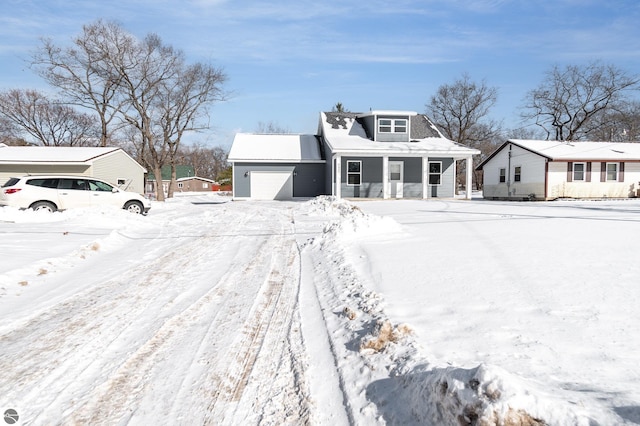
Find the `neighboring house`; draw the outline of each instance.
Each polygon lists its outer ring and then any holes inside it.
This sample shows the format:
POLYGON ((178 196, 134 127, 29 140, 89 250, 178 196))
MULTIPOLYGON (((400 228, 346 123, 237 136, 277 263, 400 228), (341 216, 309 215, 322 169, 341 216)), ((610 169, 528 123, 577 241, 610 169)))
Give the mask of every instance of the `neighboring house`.
POLYGON ((44 174, 59 174, 95 177, 106 181, 124 190, 144 194, 144 178, 146 170, 123 150, 115 147, 69 147, 47 146, 4 146, 0 144, 0 185, 4 184, 10 177, 27 175, 44 174))
POLYGON ((177 185, 176 192, 209 192, 215 190, 220 186, 213 180, 209 179, 195 176, 185 177, 177 179, 177 185))
MULTIPOLYGON (((309 197, 325 194, 349 198, 410 198, 453 197, 455 192, 456 160, 466 160, 466 188, 471 188, 472 156, 481 153, 446 139, 426 116, 410 111, 372 111, 365 113, 333 112, 321 113, 317 135, 273 135, 237 134, 228 157, 233 166, 233 198, 270 199, 288 199, 294 197, 309 197)), ((472 194, 468 190, 467 199, 472 194)))
POLYGON ((621 198, 636 197, 640 188, 640 143, 586 142, 577 142, 510 139, 504 143, 477 167, 484 174, 483 187, 484 198, 493 199, 514 199, 551 200, 559 198, 621 198))
MULTIPOLYGON (((176 176, 177 182, 182 179, 195 178, 195 170, 193 166, 185 165, 176 165, 176 176)), ((165 195, 167 195, 170 181, 171 181, 171 167, 167 165, 161 168, 163 191, 165 195)), ((155 195, 156 179, 154 173, 150 172, 147 177, 146 192, 150 195, 155 195)), ((175 192, 179 192, 180 185, 176 185, 174 189, 175 192)), ((182 186, 184 187, 184 182, 182 186)))

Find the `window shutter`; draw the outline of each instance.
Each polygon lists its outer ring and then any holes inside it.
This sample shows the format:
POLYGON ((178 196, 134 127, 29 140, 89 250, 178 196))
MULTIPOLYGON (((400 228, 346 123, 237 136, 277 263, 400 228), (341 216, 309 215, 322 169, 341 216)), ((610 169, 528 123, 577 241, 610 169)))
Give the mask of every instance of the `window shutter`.
POLYGON ((618 181, 620 182, 624 182, 624 167, 625 163, 624 162, 620 162, 619 167, 618 181))
POLYGON ((591 176, 592 166, 592 162, 587 162, 586 167, 586 182, 591 182, 591 176))
POLYGON ((568 162, 567 165, 567 182, 572 182, 573 167, 573 163, 572 162, 568 162))
POLYGON ((606 182, 606 162, 601 162, 601 166, 600 179, 601 182, 606 182))

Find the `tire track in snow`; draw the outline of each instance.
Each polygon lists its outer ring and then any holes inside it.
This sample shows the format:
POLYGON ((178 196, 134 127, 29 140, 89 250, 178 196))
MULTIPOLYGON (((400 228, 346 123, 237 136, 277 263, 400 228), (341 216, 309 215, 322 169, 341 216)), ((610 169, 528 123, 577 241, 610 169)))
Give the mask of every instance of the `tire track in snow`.
POLYGON ((229 350, 229 354, 235 354, 225 371, 217 371, 213 379, 217 386, 208 414, 206 423, 236 424, 240 422, 258 423, 264 421, 273 421, 274 416, 282 421, 304 424, 308 422, 308 411, 306 391, 299 361, 302 349, 299 322, 293 311, 298 309, 297 300, 300 280, 299 267, 300 259, 294 237, 283 235, 292 231, 280 231, 284 234, 272 240, 273 249, 268 275, 261 287, 260 294, 245 321, 242 332, 229 350), (291 342, 297 342, 296 350, 292 351, 291 342))
MULTIPOLYGON (((170 358, 179 346, 193 347, 192 341, 199 343, 188 366, 177 370, 184 374, 176 402, 185 401, 196 406, 210 400, 210 395, 186 401, 193 385, 185 377, 192 379, 205 368, 197 365, 204 356, 211 356, 219 337, 212 331, 230 325, 229 319, 235 316, 255 294, 247 293, 234 304, 229 303, 242 280, 260 278, 262 256, 281 243, 281 239, 259 237, 250 239, 249 244, 236 244, 233 249, 254 251, 255 261, 244 267, 225 256, 219 264, 230 261, 226 276, 211 285, 206 293, 180 310, 177 306, 185 303, 176 300, 184 295, 174 291, 173 297, 157 297, 172 284, 185 291, 190 283, 176 279, 190 266, 172 258, 176 255, 169 253, 156 259, 149 265, 139 266, 131 276, 113 279, 107 283, 95 285, 89 290, 74 296, 37 317, 4 338, 3 346, 13 348, 12 353, 1 357, 3 366, 13 361, 15 375, 11 383, 15 398, 33 406, 31 416, 40 420, 60 419, 60 412, 79 421, 90 419, 96 424, 114 421, 114 417, 136 415, 128 412, 127 407, 136 406, 135 398, 144 398, 152 379, 158 381, 156 363, 164 357, 170 358), (198 320, 211 322, 205 331, 182 332, 181 327, 198 320), (142 326, 155 330, 145 341, 131 341, 136 334, 133 329, 142 326), (115 345, 126 346, 126 342, 136 348, 124 360, 115 345), (165 317, 163 324, 144 325, 144 318, 152 318, 152 313, 165 317), (47 386, 52 384, 60 392, 57 398, 45 397, 47 386), (37 345, 18 345, 20 341, 42 342, 37 345), (95 400, 100 407, 112 406, 106 412, 96 408, 95 400), (127 302, 130 310, 123 310, 118 306, 127 302), (171 314, 162 310, 170 305, 171 314), (203 316, 203 312, 215 312, 210 316, 203 316)), ((181 245, 180 250, 186 258, 199 250, 224 252, 237 237, 203 239, 208 242, 204 248, 202 238, 181 245)), ((238 221, 234 211, 232 216, 221 218, 239 227, 256 218, 245 215, 238 221)), ((225 359, 219 355, 213 357, 208 368, 214 372, 225 359)), ((199 383, 204 390, 208 390, 206 383, 199 383)), ((241 254, 240 259, 247 259, 247 253, 241 254)), ((183 242, 176 239, 174 246, 183 242)))

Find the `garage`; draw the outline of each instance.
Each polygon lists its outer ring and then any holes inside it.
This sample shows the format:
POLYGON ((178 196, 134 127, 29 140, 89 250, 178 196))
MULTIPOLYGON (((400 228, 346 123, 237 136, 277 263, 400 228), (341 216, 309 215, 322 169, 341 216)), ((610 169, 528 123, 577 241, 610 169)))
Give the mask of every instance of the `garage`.
POLYGON ((289 171, 253 171, 251 174, 251 199, 260 200, 284 200, 293 198, 293 173, 289 171))
POLYGON ((325 188, 326 176, 326 163, 318 138, 312 135, 276 134, 250 134, 238 133, 235 137, 227 160, 232 164, 232 188, 234 200, 287 200, 311 197, 326 194, 325 188))

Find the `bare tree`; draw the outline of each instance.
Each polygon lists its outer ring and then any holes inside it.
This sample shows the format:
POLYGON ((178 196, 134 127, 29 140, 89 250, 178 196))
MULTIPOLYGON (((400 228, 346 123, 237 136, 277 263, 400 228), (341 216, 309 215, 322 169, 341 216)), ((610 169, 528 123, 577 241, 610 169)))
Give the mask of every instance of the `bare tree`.
POLYGON ((121 77, 118 73, 111 72, 108 68, 109 62, 105 56, 105 52, 109 52, 113 45, 126 50, 131 48, 132 38, 115 24, 99 21, 93 24, 83 26, 83 33, 74 39, 72 46, 64 48, 58 47, 49 39, 42 39, 42 44, 32 58, 32 68, 51 85, 59 89, 66 102, 73 105, 87 108, 96 113, 100 123, 100 146, 107 146, 110 142, 112 132, 111 127, 116 116, 121 110, 124 99, 119 92, 121 77))
POLYGON ((31 142, 48 146, 95 146, 98 134, 92 117, 79 113, 71 107, 49 99, 43 94, 34 90, 24 90, 14 89, 0 94, 0 116, 12 123, 12 128, 21 136, 26 136, 25 140, 31 139, 31 142))
POLYGON ((269 123, 259 122, 256 129, 256 133, 263 134, 288 134, 292 132, 288 128, 280 126, 278 123, 271 121, 267 122, 269 123))
POLYGON ((0 114, 0 143, 7 145, 27 145, 26 141, 19 136, 19 130, 17 126, 10 120, 0 114))
POLYGON ((222 172, 229 167, 227 162, 228 152, 224 149, 220 147, 212 147, 214 148, 205 147, 199 144, 193 144, 193 145, 182 147, 180 151, 179 157, 182 162, 193 166, 197 176, 208 178, 214 180, 218 180, 222 172))
POLYGON ((640 102, 636 101, 628 101, 602 111, 594 116, 592 126, 593 130, 589 132, 590 139, 602 141, 625 142, 640 141, 640 102))
POLYGON ((504 139, 526 139, 533 140, 544 139, 545 135, 539 128, 523 127, 516 128, 508 129, 504 130, 504 139))
MULTIPOLYGON (((427 113, 443 132, 446 137, 454 141, 480 150, 483 154, 474 157, 474 164, 480 161, 493 150, 500 135, 500 124, 489 118, 490 111, 497 101, 498 92, 496 88, 488 86, 484 80, 479 83, 472 81, 469 75, 465 73, 452 84, 446 84, 439 87, 436 94, 430 98, 430 103, 426 105, 427 113)), ((465 163, 460 163, 458 178, 459 182, 464 182, 465 163)), ((474 175, 477 189, 481 187, 481 179, 474 167, 474 175)))
MULTIPOLYGON (((109 127, 117 115, 121 122, 137 131, 129 141, 135 146, 129 148, 141 162, 157 176, 161 176, 161 167, 166 164, 173 164, 171 160, 177 151, 184 133, 208 127, 206 105, 222 99, 221 86, 225 79, 223 72, 204 64, 187 65, 183 52, 163 43, 157 35, 150 34, 140 41, 117 24, 99 21, 84 27, 83 34, 74 41, 74 48, 63 50, 46 41, 39 54, 34 57, 34 64, 42 67, 42 74, 51 73, 50 82, 60 88, 72 103, 94 109, 101 118, 103 144, 110 139, 109 127)), ((156 188, 157 200, 164 200, 164 191, 158 181, 156 188)), ((128 134, 125 127, 122 134, 128 134)))
POLYGON ((556 65, 548 72, 539 87, 529 92, 522 116, 524 120, 532 120, 546 132, 547 139, 564 140, 580 140, 591 139, 591 135, 600 132, 608 127, 607 119, 626 102, 628 92, 638 87, 639 78, 628 74, 616 66, 593 62, 585 66, 570 65, 562 68, 556 65))
POLYGON ((163 82, 158 95, 159 101, 158 106, 161 111, 160 120, 164 144, 168 147, 168 160, 171 167, 171 180, 167 196, 172 197, 176 181, 176 158, 184 132, 202 130, 207 124, 199 119, 206 117, 206 105, 212 102, 223 100, 224 96, 220 86, 226 78, 221 71, 211 66, 198 63, 194 65, 187 66, 182 63, 176 65, 176 77, 163 82))

